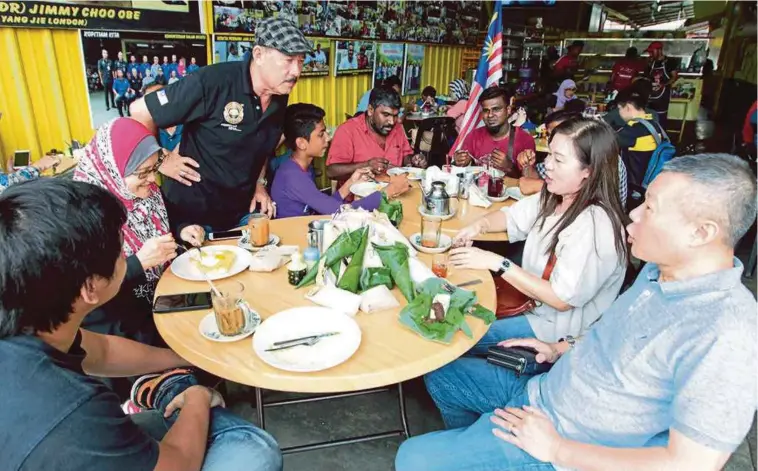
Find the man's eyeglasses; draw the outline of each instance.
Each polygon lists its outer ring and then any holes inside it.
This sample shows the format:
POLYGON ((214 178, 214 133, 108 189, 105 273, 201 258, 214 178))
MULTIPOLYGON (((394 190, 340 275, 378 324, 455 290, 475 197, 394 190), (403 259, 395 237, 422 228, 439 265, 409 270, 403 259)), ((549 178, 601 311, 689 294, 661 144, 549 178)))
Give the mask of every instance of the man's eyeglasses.
POLYGON ((151 167, 136 172, 137 177, 142 180, 147 178, 151 175, 159 171, 159 169, 167 157, 167 154, 164 149, 160 149, 158 159, 155 165, 151 167))

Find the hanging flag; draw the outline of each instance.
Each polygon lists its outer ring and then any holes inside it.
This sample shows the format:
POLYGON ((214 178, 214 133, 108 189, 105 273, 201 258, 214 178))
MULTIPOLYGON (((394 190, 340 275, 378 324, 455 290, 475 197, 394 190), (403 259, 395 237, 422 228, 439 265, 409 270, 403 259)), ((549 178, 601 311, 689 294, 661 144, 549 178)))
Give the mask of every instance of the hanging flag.
POLYGON ((494 12, 489 24, 487 35, 483 47, 480 59, 471 89, 459 134, 451 149, 449 157, 460 148, 466 137, 481 122, 479 105, 478 100, 483 91, 490 86, 497 86, 502 76, 502 11, 501 0, 496 0, 494 7, 494 12))

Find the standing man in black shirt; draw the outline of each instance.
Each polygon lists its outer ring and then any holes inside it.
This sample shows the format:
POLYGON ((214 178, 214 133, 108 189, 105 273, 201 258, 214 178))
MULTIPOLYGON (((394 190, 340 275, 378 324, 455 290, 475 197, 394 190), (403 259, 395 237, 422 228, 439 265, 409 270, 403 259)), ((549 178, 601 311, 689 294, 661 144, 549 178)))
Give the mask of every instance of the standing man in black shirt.
POLYGON ((122 252, 122 228, 127 216, 118 199, 105 190, 83 182, 43 179, 9 188, 0 197, 0 320, 0 395, 4 403, 0 411, 0 439, 3 471, 55 470, 59 471, 92 470, 126 471, 174 470, 197 471, 282 471, 282 461, 278 446, 270 435, 225 409, 220 393, 199 385, 183 359, 169 349, 149 346, 119 337, 94 333, 80 328, 85 317, 118 294, 127 268, 122 252), (121 410, 119 397, 97 377, 120 377, 152 373, 137 380, 131 398, 149 411, 127 416, 121 410))
POLYGON ((650 80, 652 87, 648 105, 658 116, 658 120, 662 127, 666 130, 668 112, 671 96, 671 86, 675 83, 678 78, 678 74, 672 60, 665 56, 663 50, 663 43, 659 41, 655 41, 650 44, 646 50, 650 56, 650 61, 646 70, 645 75, 650 80))
POLYGON ((177 230, 190 221, 196 221, 212 231, 224 230, 246 224, 249 215, 256 210, 273 217, 275 208, 266 188, 265 170, 267 162, 280 141, 289 95, 301 73, 305 54, 311 51, 311 46, 296 25, 285 19, 272 17, 259 22, 256 31, 256 43, 248 60, 240 62, 228 62, 205 67, 160 91, 145 96, 132 104, 131 115, 152 130, 184 124, 179 152, 170 156, 160 171, 171 178, 162 186, 171 224, 177 230))
POLYGON ((108 57, 109 55, 107 50, 103 49, 102 52, 102 57, 97 63, 98 73, 101 84, 104 88, 106 111, 109 111, 111 107, 116 108, 112 87, 114 78, 113 73, 113 62, 108 57))
POLYGON ((123 52, 119 51, 117 54, 117 60, 114 61, 112 70, 114 79, 117 77, 117 71, 121 69, 123 76, 127 76, 127 63, 124 59, 123 52))

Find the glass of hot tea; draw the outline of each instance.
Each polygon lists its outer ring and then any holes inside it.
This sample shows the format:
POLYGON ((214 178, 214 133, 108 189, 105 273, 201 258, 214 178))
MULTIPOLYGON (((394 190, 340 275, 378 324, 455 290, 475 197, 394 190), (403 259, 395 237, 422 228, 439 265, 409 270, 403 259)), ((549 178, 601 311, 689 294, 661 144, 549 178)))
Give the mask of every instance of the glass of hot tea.
POLYGON ((269 228, 269 217, 264 214, 252 214, 249 219, 248 224, 248 228, 250 236, 250 244, 255 247, 262 247, 268 244, 270 235, 269 228))
POLYGON ((226 336, 234 336, 243 332, 246 325, 246 321, 245 314, 241 305, 243 298, 244 287, 240 282, 234 281, 228 281, 224 283, 216 283, 216 290, 211 290, 213 308, 218 329, 220 334, 226 336))
POLYGON ((442 221, 438 218, 422 217, 421 224, 421 246, 428 248, 435 248, 439 246, 441 235, 442 221))

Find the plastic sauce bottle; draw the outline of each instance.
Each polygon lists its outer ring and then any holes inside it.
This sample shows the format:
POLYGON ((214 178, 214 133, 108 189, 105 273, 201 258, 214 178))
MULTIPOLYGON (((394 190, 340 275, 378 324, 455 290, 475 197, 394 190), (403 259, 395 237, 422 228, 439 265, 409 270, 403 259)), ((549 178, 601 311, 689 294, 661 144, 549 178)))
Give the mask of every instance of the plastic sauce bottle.
POLYGON ((306 267, 307 270, 311 270, 316 264, 318 264, 320 258, 320 254, 317 247, 308 246, 305 250, 303 256, 306 267))
POLYGON ((305 276, 307 272, 307 267, 300 252, 296 251, 292 256, 287 268, 288 270, 288 282, 292 285, 296 285, 300 283, 305 276))

